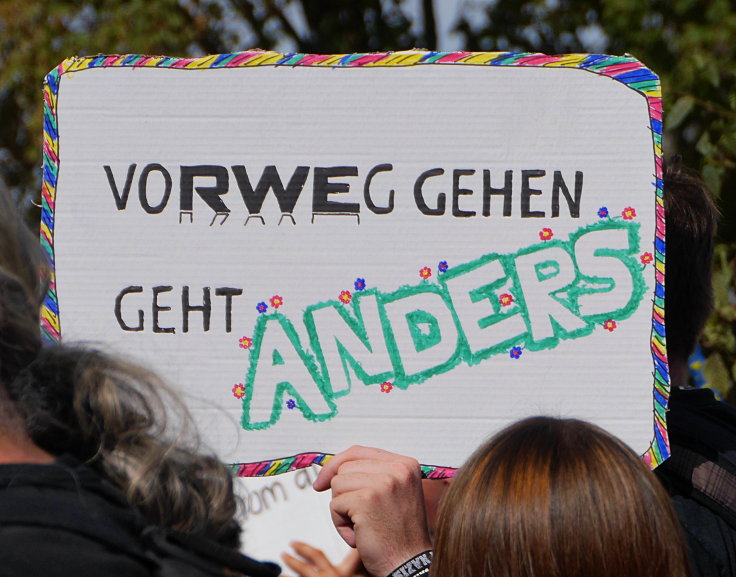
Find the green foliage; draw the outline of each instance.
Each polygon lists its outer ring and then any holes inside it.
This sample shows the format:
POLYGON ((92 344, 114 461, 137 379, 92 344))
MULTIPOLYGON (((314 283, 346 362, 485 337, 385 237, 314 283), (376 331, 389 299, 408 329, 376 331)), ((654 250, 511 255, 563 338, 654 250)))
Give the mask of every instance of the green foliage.
POLYGON ((221 18, 222 12, 210 6, 204 7, 195 2, 187 2, 188 9, 177 0, 138 0, 114 1, 96 0, 80 2, 68 0, 4 0, 0 5, 0 116, 0 176, 20 198, 38 198, 40 191, 42 123, 42 82, 46 74, 66 57, 100 53, 141 53, 185 55, 211 32, 211 23, 221 18))
POLYGON ((732 404, 736 404, 736 392, 732 385, 736 378, 736 335, 733 330, 736 325, 736 246, 721 245, 716 249, 713 273, 714 295, 714 312, 705 329, 702 338, 702 345, 707 354, 703 371, 709 384, 721 392, 732 404))

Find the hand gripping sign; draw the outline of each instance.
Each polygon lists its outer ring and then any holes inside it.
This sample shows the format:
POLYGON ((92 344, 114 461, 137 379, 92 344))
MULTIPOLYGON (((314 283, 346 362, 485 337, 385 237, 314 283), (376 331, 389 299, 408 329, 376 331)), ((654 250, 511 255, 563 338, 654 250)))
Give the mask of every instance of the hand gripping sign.
POLYGON ((415 456, 431 476, 445 476, 485 437, 514 420, 537 413, 573 416, 596 422, 628 442, 655 465, 668 455, 664 416, 668 378, 663 335, 663 226, 661 172, 661 103, 658 77, 630 56, 412 52, 324 56, 254 51, 189 59, 127 55, 67 59, 48 75, 46 85, 42 238, 56 266, 42 321, 47 338, 97 342, 147 363, 174 384, 193 409, 208 442, 244 476, 268 475, 309 466, 352 444, 372 445, 415 456))

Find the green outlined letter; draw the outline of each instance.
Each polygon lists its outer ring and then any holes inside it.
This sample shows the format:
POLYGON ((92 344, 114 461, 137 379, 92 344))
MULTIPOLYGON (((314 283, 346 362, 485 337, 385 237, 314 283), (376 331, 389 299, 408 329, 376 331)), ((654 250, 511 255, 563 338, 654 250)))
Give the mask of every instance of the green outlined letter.
POLYGON ((355 317, 351 316, 346 305, 333 301, 310 306, 305 311, 304 320, 312 347, 322 367, 326 383, 335 397, 349 393, 351 385, 351 371, 365 384, 379 383, 393 377, 393 367, 386 344, 375 289, 354 295, 353 302, 355 317))
POLYGON ((423 284, 415 287, 404 287, 382 298, 386 318, 391 335, 390 342, 397 377, 394 384, 403 388, 410 384, 422 382, 433 375, 447 371, 461 361, 459 332, 446 295, 438 285, 423 284))
POLYGON ((468 362, 473 364, 505 348, 510 341, 516 341, 527 332, 527 327, 517 305, 511 306, 508 312, 502 311, 497 292, 509 281, 508 277, 497 255, 492 254, 454 268, 440 278, 440 282, 445 286, 449 294, 467 346, 468 362))
POLYGON ((627 224, 622 223, 617 226, 600 226, 583 229, 574 235, 574 252, 579 271, 585 285, 580 287, 577 300, 579 315, 587 319, 598 320, 611 316, 622 318, 630 316, 637 307, 645 288, 640 266, 635 259, 626 257, 638 251, 638 223, 627 224))
POLYGON ((325 390, 313 359, 300 346, 298 337, 291 322, 280 313, 259 317, 254 333, 253 341, 255 345, 251 352, 249 370, 246 381, 242 425, 247 430, 267 428, 278 420, 282 412, 284 394, 288 392, 296 401, 295 408, 299 409, 308 420, 323 421, 335 415, 336 409, 329 395, 325 390))
POLYGON ((527 317, 532 338, 535 343, 549 342, 556 337, 565 337, 571 334, 576 335, 589 327, 554 295, 572 287, 576 279, 576 267, 570 254, 560 245, 546 246, 537 245, 530 250, 519 254, 514 260, 519 289, 523 296, 527 317))

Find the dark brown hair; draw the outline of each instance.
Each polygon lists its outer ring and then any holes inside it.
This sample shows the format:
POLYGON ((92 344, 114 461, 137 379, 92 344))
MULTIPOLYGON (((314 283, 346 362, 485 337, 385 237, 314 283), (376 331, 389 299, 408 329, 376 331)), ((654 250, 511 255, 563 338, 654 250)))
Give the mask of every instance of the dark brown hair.
POLYGON ((35 444, 53 455, 70 454, 94 468, 120 489, 132 505, 150 522, 189 533, 205 535, 233 547, 237 545, 240 528, 234 519, 237 502, 234 496, 230 471, 215 457, 201 451, 187 411, 165 384, 152 373, 116 357, 87 348, 62 345, 42 346, 39 324, 39 308, 45 291, 42 274, 48 267, 38 242, 23 224, 6 190, 0 186, 0 429, 9 434, 29 436, 35 444))
POLYGON ((536 417, 519 422, 506 429, 480 447, 468 460, 449 489, 442 506, 436 538, 432 574, 448 577, 685 577, 690 575, 685 546, 676 517, 666 493, 642 461, 622 442, 600 429, 583 421, 536 417))
POLYGON ((0 191, 0 385, 7 385, 21 369, 32 361, 41 347, 41 338, 38 313, 45 288, 41 280, 46 268, 46 260, 37 241, 23 223, 7 191, 3 187, 0 191))
POLYGON ((713 249, 719 213, 715 203, 698 174, 682 165, 677 159, 664 164, 663 189, 666 227, 665 286, 665 320, 668 353, 672 359, 686 360, 692 352, 698 339, 713 308, 712 281, 712 267, 713 249))

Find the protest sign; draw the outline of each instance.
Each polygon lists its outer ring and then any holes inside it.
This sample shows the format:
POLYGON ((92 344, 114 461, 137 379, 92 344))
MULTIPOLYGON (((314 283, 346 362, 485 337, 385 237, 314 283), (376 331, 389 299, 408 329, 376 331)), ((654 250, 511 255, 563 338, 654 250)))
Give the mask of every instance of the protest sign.
POLYGON ((243 476, 269 475, 312 465, 353 444, 373 445, 417 457, 430 477, 450 474, 486 436, 519 418, 540 413, 584 418, 611 430, 655 465, 667 455, 664 415, 668 378, 663 335, 663 227, 661 173, 661 104, 658 78, 632 57, 433 52, 324 56, 254 52, 186 59, 139 56, 103 56, 67 59, 46 77, 42 238, 56 270, 42 319, 46 338, 97 343, 150 365, 172 383, 191 407, 208 443, 243 476))

